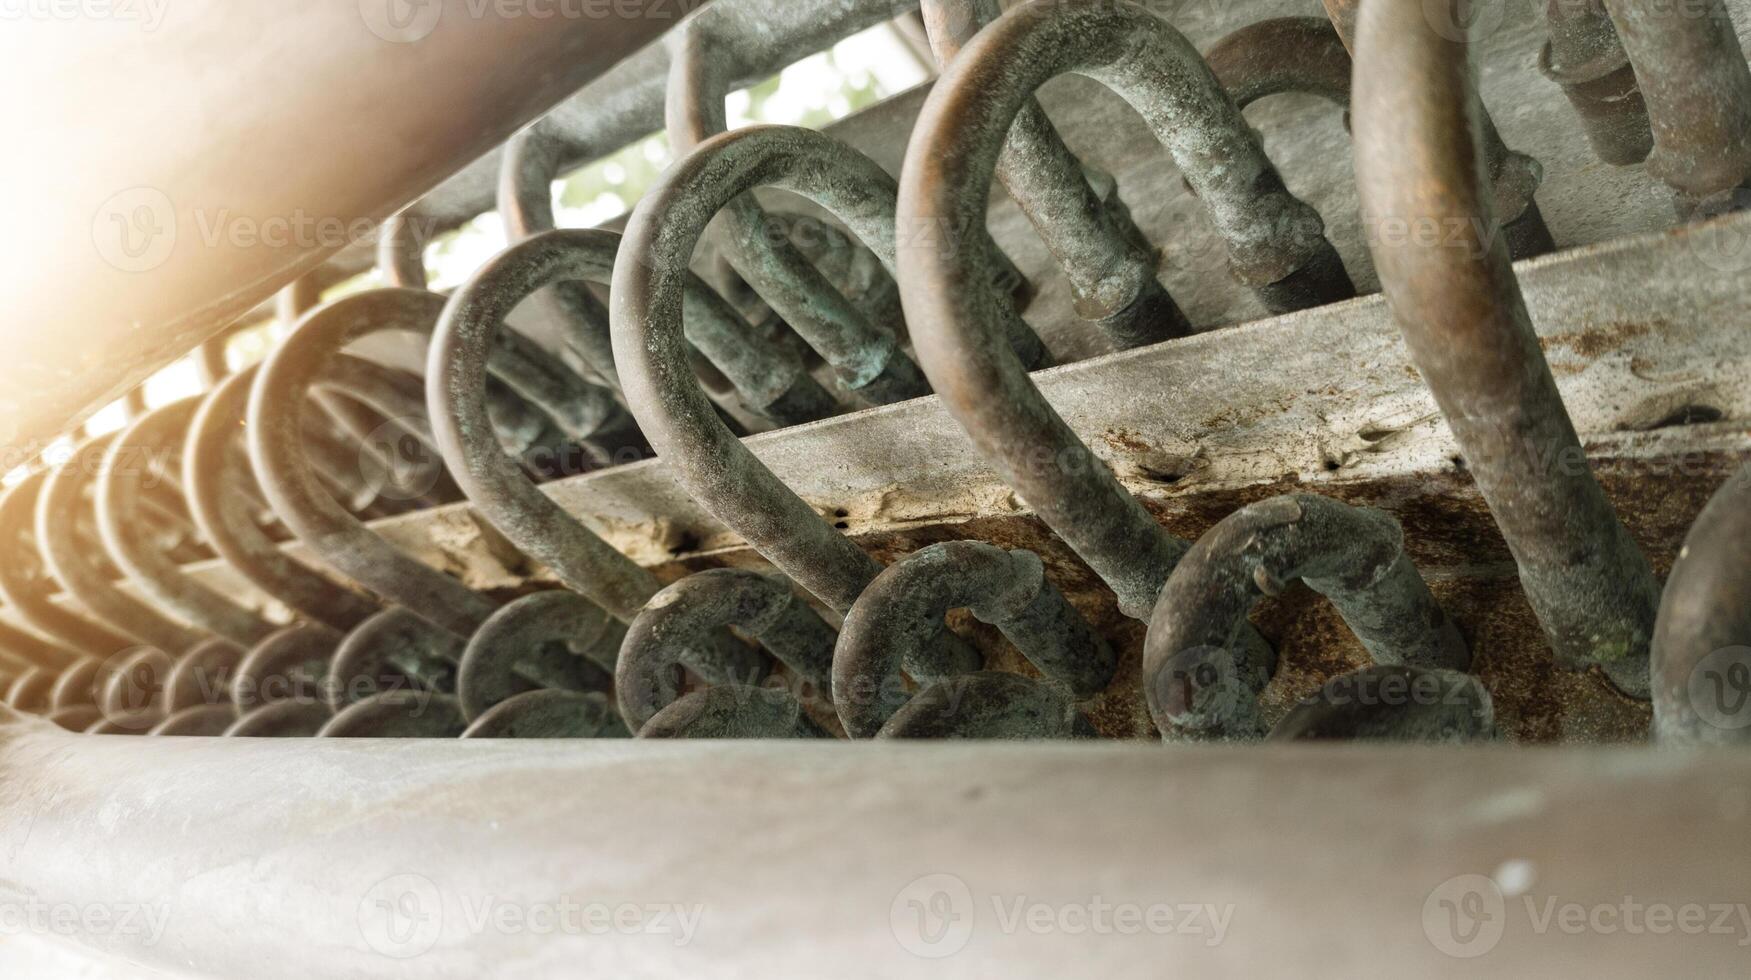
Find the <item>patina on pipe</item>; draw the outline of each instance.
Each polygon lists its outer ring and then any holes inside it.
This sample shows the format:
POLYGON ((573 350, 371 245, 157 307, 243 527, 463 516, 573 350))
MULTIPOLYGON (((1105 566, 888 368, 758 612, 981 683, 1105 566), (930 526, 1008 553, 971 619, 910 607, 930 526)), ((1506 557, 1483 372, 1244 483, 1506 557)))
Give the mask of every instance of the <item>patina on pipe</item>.
POLYGON ((1678 209, 1682 217, 1713 215, 1747 206, 1744 190, 1751 181, 1751 72, 1728 11, 1719 0, 1606 0, 1605 4, 1634 69, 1653 130, 1654 149, 1648 160, 1648 171, 1678 191, 1678 209))
POLYGON ((1385 292, 1416 365, 1434 396, 1519 566, 1521 582, 1561 665, 1599 665, 1624 694, 1648 697, 1648 656, 1660 591, 1647 560, 1618 519, 1588 463, 1534 330, 1497 224, 1495 196, 1487 189, 1478 103, 1465 41, 1441 35, 1426 18, 1422 5, 1375 0, 1363 6, 1358 26, 1355 127, 1362 208, 1385 292))
MULTIPOLYGON (((1113 200, 1103 200, 1091 185, 1083 164, 1072 154, 1041 107, 1030 95, 1008 132, 996 174, 1011 198, 1026 216, 1071 283, 1077 316, 1095 324, 1122 350, 1189 334, 1192 326, 1156 277, 1157 255, 1114 192, 1113 200)), ((999 0, 923 0, 921 12, 933 52, 940 66, 950 64, 983 26, 1001 15, 999 0)))

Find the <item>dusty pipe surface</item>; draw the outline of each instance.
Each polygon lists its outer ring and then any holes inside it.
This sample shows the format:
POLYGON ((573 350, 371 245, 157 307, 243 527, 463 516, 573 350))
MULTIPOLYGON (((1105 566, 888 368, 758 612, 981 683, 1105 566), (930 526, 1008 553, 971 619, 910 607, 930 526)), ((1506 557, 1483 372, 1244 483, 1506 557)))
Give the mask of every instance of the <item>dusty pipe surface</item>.
POLYGON ((245 500, 234 491, 241 482, 256 480, 240 437, 257 368, 252 367, 223 381, 202 403, 191 426, 183 458, 188 507, 212 548, 248 581, 305 616, 336 631, 331 638, 338 642, 339 633, 352 629, 379 610, 377 603, 288 555, 257 526, 245 500))
POLYGON ((624 631, 604 611, 574 593, 558 590, 523 597, 502 607, 470 638, 459 667, 456 692, 465 716, 472 724, 491 709, 516 696, 538 688, 561 689, 579 692, 604 691, 611 687, 613 658, 624 631))
MULTIPOLYGON (((718 238, 732 267, 835 370, 844 386, 872 404, 887 404, 929 394, 929 385, 911 357, 900 349, 894 325, 876 323, 834 287, 786 236, 774 230, 771 219, 750 194, 743 193, 718 205, 721 211, 718 238)), ((674 52, 667 117, 669 137, 678 155, 691 154, 703 144, 728 129, 724 100, 728 93, 728 61, 735 53, 722 50, 708 30, 691 23, 668 40, 674 52)), ((689 200, 677 203, 690 207, 701 206, 689 200)))
POLYGON ((104 657, 132 646, 134 641, 83 613, 66 608, 50 599, 56 584, 43 563, 35 533, 35 511, 48 470, 38 470, 0 496, 0 584, 0 597, 28 626, 71 651, 104 657))
POLYGON ((102 551, 93 526, 89 537, 83 532, 96 521, 85 494, 100 469, 101 459, 120 434, 112 434, 89 441, 74 452, 68 461, 50 471, 36 505, 36 535, 46 568, 68 592, 110 627, 137 641, 180 655, 206 639, 206 634, 167 616, 119 588, 99 562, 102 551))
POLYGON ((1621 167, 1646 161, 1655 142, 1645 100, 1641 94, 1633 67, 1602 0, 1548 0, 1546 12, 1551 37, 1539 54, 1539 68, 1548 78, 1560 85, 1576 111, 1595 153, 1604 161, 1621 167))
MULTIPOLYGON (((1189 334, 1192 327, 1156 277, 1157 255, 1121 205, 1111 206, 1094 191, 1081 163, 1067 147, 1038 103, 1028 98, 1010 128, 996 174, 1072 283, 1077 314, 1109 335, 1121 350, 1189 334)), ((1001 16, 999 0, 924 0, 920 10, 938 65, 950 64, 983 26, 1001 16)))
MULTIPOLYGON (((715 213, 756 186, 771 185, 809 197, 830 210, 892 268, 897 249, 893 181, 864 156, 818 133, 786 127, 758 126, 716 136, 668 170, 634 211, 616 267, 610 297, 615 351, 628 399, 645 433, 688 491, 795 580, 837 612, 847 611, 881 566, 824 520, 771 473, 721 423, 687 363, 682 321, 689 257, 715 213)), ((879 377, 880 362, 871 361, 862 377, 865 382, 879 377)))
MULTIPOLYGON (((1536 201, 1535 194, 1543 179, 1543 169, 1536 159, 1507 147, 1487 109, 1480 102, 1477 107, 1486 169, 1492 183, 1496 214, 1502 218, 1501 233, 1507 238, 1510 255, 1516 260, 1542 255, 1554 251, 1556 246, 1536 201)), ((1449 39, 1462 39, 1467 31, 1469 8, 1450 7, 1447 0, 1432 0, 1424 9, 1429 29, 1443 31, 1449 39)), ((1362 0, 1323 0, 1328 16, 1353 55, 1357 52, 1357 23, 1362 0)))
POLYGON ((24 451, 66 429, 200 343, 433 187, 674 24, 680 10, 664 0, 630 0, 610 6, 568 4, 572 17, 534 17, 535 7, 453 0, 409 6, 394 3, 264 4, 191 0, 129 5, 126 12, 32 24, 15 18, 0 40, 0 58, 14 91, 34 93, 14 102, 7 130, 32 147, 5 175, 5 211, 33 235, 13 239, 20 250, 0 264, 0 285, 12 304, 7 363, 0 388, 0 445, 24 451), (401 93, 369 112, 358 111, 361 92, 401 93), (272 114, 245 93, 274 95, 272 114), (311 152, 314 133, 323 134, 322 152, 311 152))
POLYGON ((1347 49, 1330 20, 1318 17, 1285 17, 1261 21, 1230 33, 1204 53, 1205 60, 1238 107, 1243 109, 1262 98, 1289 92, 1313 93, 1348 109, 1353 66, 1347 49))
MULTIPOLYGON (((551 231, 516 245, 490 260, 451 298, 438 322, 429 354, 426 395, 440 450, 471 502, 520 549, 554 569, 563 583, 629 622, 659 586, 651 574, 602 541, 600 537, 569 516, 535 486, 494 440, 485 398, 489 352, 504 330, 504 318, 523 300, 547 286, 562 282, 609 281, 621 242, 620 236, 601 230, 551 231)), ((755 333, 741 317, 697 277, 688 274, 684 329, 691 342, 717 363, 755 409, 794 423, 832 413, 832 399, 793 359, 755 333)))
POLYGON ((1653 129, 1654 150, 1648 161, 1649 171, 1677 190, 1680 216, 1708 215, 1745 207, 1744 194, 1735 194, 1751 182, 1751 72, 1728 11, 1716 0, 1676 3, 1653 0, 1606 0, 1606 7, 1632 63, 1653 129))
POLYGON ((1214 749, 1115 744, 838 743, 366 742, 90 738, 24 723, 8 725, 0 749, 9 803, 0 813, 9 901, 134 903, 159 926, 83 937, 84 946, 181 975, 303 980, 311 975, 474 980, 516 962, 522 975, 895 976, 919 973, 918 950, 1012 976, 1183 975, 1199 977, 1453 975, 1455 949, 1503 975, 1736 976, 1743 964, 1742 929, 1565 935, 1534 929, 1547 901, 1620 909, 1626 895, 1675 905, 1737 902, 1751 873, 1745 793, 1751 762, 1741 753, 1320 746, 1214 749), (1094 893, 1109 904, 1195 903, 1169 933, 1003 929, 1015 900, 1086 910, 1094 893), (478 914, 498 905, 572 915, 567 930, 480 928, 478 914), (1482 910, 1500 929, 1444 918, 1443 899, 1482 910), (1163 826, 1223 857, 1200 860, 1160 841, 1163 826), (855 846, 821 846, 844 825, 848 800, 857 806, 855 846), (943 891, 953 927, 916 914, 943 891), (91 818, 126 813, 125 826, 91 818), (611 927, 618 906, 631 928, 611 927), (1281 832, 1285 812, 1302 832, 1281 832))
POLYGON ((96 482, 96 523, 107 551, 143 594, 172 615, 193 626, 246 645, 258 643, 278 628, 228 597, 185 574, 179 565, 154 542, 139 520, 140 483, 158 478, 153 465, 176 466, 179 450, 202 399, 195 397, 172 403, 148 413, 116 438, 104 456, 96 482))
POLYGON ((443 304, 441 296, 420 290, 384 289, 356 295, 324 307, 305 319, 261 367, 252 387, 248 411, 249 454, 266 496, 288 527, 332 566, 371 591, 413 611, 465 639, 498 607, 491 599, 396 549, 340 506, 318 482, 302 446, 303 412, 309 391, 328 363, 350 342, 376 331, 399 330, 429 334, 443 304))
POLYGON ((1710 501, 1686 538, 1664 592, 1653 642, 1655 736, 1662 745, 1743 745, 1751 741, 1751 581, 1751 467, 1733 477, 1710 501))
POLYGON ((1536 336, 1503 240, 1493 233, 1497 212, 1483 181, 1477 121, 1480 117, 1465 41, 1441 36, 1416 5, 1381 1, 1363 6, 1358 28, 1355 122, 1358 175, 1365 221, 1382 232, 1371 245, 1386 295, 1418 369, 1426 380, 1519 566, 1521 583, 1562 666, 1598 665, 1625 694, 1646 698, 1649 690, 1647 659, 1660 592, 1647 560, 1617 518, 1591 470, 1536 336), (1439 237, 1417 233, 1424 228, 1444 229, 1439 237))
MULTIPOLYGON (((968 608, 980 621, 996 626, 1041 673, 1085 699, 1099 693, 1113 680, 1118 657, 1048 579, 1038 555, 1025 551, 1008 551, 982 542, 960 541, 926 547, 893 564, 870 584, 846 618, 833 655, 832 691, 835 708, 849 736, 863 739, 887 733, 884 727, 912 698, 901 681, 903 667, 923 690, 980 669, 983 659, 946 663, 931 643, 947 629, 942 617, 953 608, 968 608)), ((1027 730, 1026 722, 1035 720, 1030 695, 1023 695, 1008 712, 999 696, 982 702, 988 714, 1021 716, 1017 730, 1027 730)), ((948 729, 958 706, 944 703, 947 717, 938 723, 948 729)), ((1034 737, 1049 737, 1051 728, 1034 729, 1034 737)))
POLYGON ((1145 646, 1142 683, 1152 717, 1165 738, 1250 739, 1265 734, 1256 697, 1276 671, 1276 657, 1261 659, 1232 642, 1246 624, 1249 611, 1262 597, 1279 595, 1296 579, 1328 598, 1376 664, 1464 670, 1472 659, 1456 625, 1447 617, 1404 551, 1403 530, 1391 515, 1309 494, 1270 498, 1232 513, 1199 539, 1175 569, 1156 604, 1145 646))
MULTIPOLYGON (((1226 244, 1230 270, 1275 314, 1353 297, 1354 289, 1316 211, 1287 191, 1256 136, 1194 47, 1168 23, 1133 3, 1057 3, 1046 0, 1016 7, 979 34, 947 68, 927 102, 907 154, 908 164, 925 159, 919 137, 926 137, 930 153, 946 157, 935 172, 907 167, 908 178, 949 181, 967 197, 956 209, 908 215, 909 228, 941 228, 952 237, 983 225, 991 176, 1002 157, 1009 126, 1043 84, 1062 73, 1085 74, 1112 89, 1138 111, 1184 174, 1226 244)), ((967 249, 974 264, 983 264, 982 249, 967 249)))
POLYGON ((684 662, 712 684, 756 685, 764 678, 765 664, 759 660, 734 664, 697 663, 685 655, 712 631, 733 625, 755 640, 793 671, 796 689, 788 694, 802 703, 827 701, 836 632, 792 592, 791 584, 779 576, 734 569, 712 569, 692 575, 658 593, 625 634, 616 670, 616 691, 621 711, 629 727, 637 734, 652 718, 682 699, 680 668, 684 662))
MULTIPOLYGON (((943 403, 994 467, 1117 594, 1122 611, 1138 619, 1148 618, 1160 588, 1188 545, 1163 530, 1043 398, 1022 364, 999 342, 997 300, 980 287, 986 272, 949 242, 908 248, 900 254, 903 294, 916 350, 943 403)), ((1049 35, 1039 26, 1072 25, 1093 14, 1079 9, 1061 19, 1013 12, 981 33, 972 48, 950 66, 928 100, 911 143, 903 175, 900 219, 912 227, 968 228, 983 220, 988 186, 1002 147, 996 139, 968 141, 962 129, 973 119, 999 135, 1033 89, 1059 71, 1060 63, 1046 56, 1074 61, 1068 39, 1049 35), (1004 35, 1031 32, 1034 42, 1024 56, 1003 63, 970 57, 973 50, 1017 43, 1004 35), (980 84, 979 70, 1024 70, 1040 75, 1033 86, 980 84), (967 103, 986 104, 987 111, 972 116, 967 103)), ((1234 161, 1248 161, 1254 175, 1271 169, 1233 104, 1211 75, 1205 87, 1206 105, 1225 126, 1205 119, 1197 138, 1172 126, 1162 129, 1163 137, 1210 144, 1226 133, 1234 161)), ((1224 200, 1233 211, 1245 211, 1227 181, 1204 192, 1205 201, 1224 200)), ((1131 13, 1130 23, 1151 28, 1160 43, 1171 42, 1170 29, 1145 13, 1131 13)), ((1174 49, 1183 64, 1204 64, 1183 40, 1174 49)), ((1308 213, 1284 192, 1281 203, 1291 213, 1308 213)))

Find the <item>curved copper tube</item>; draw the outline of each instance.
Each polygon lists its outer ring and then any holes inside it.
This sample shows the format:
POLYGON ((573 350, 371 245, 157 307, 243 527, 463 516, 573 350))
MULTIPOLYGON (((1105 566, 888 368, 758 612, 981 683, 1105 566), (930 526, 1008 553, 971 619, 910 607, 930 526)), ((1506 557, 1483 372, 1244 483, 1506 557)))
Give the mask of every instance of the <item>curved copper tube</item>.
POLYGON ((599 693, 586 693, 557 689, 538 689, 514 696, 488 710, 470 724, 460 737, 467 739, 562 739, 629 738, 630 734, 608 697, 599 693))
POLYGON ((444 695, 425 692, 401 691, 386 694, 351 705, 328 720, 318 732, 318 737, 335 738, 458 738, 468 726, 455 699, 444 695))
POLYGON ((582 693, 606 691, 612 686, 612 667, 624 629, 600 608, 575 593, 559 590, 539 593, 513 601, 494 613, 469 640, 458 671, 456 690, 465 718, 472 724, 503 703, 537 688, 582 693))
POLYGON ((139 488, 142 481, 156 477, 150 471, 155 455, 173 447, 179 451, 191 421, 203 400, 191 397, 154 410, 118 435, 105 454, 97 477, 95 506, 101 538, 112 558, 144 594, 174 616, 202 630, 248 645, 260 642, 279 628, 252 611, 183 572, 180 566, 152 542, 142 526, 139 511, 139 488))
POLYGON ((1227 245, 1231 270, 1274 313, 1286 312, 1354 296, 1354 289, 1316 211, 1288 192, 1253 132, 1199 54, 1173 26, 1131 3, 1065 3, 1037 0, 1011 10, 980 33, 945 71, 925 105, 908 151, 906 178, 934 185, 948 183, 961 197, 953 207, 906 213, 908 227, 977 228, 986 211, 988 186, 1003 151, 1004 134, 1040 86, 1058 75, 1073 71, 1100 80, 1136 108, 1179 166, 1227 245))
POLYGON ((49 473, 46 469, 35 472, 0 496, 0 563, 0 596, 28 625, 72 650, 103 658, 134 646, 135 640, 81 612, 61 605, 49 598, 57 585, 43 562, 35 528, 35 511, 49 473))
POLYGON ((759 642, 796 674, 798 692, 767 692, 771 697, 790 696, 801 704, 826 701, 836 632, 793 593, 790 584, 781 577, 736 569, 715 569, 694 574, 656 594, 628 630, 619 652, 615 687, 621 713, 631 730, 639 734, 653 718, 683 699, 680 666, 685 662, 711 684, 757 685, 763 678, 765 663, 737 665, 739 672, 686 655, 710 632, 732 625, 759 642))
MULTIPOLYGON (((757 186, 773 185, 810 198, 830 210, 891 267, 896 253, 893 181, 865 156, 819 133, 787 127, 749 127, 715 137, 669 169, 634 210, 616 266, 610 299, 616 353, 629 401, 645 432, 687 492, 794 580, 836 612, 846 612, 882 567, 794 494, 716 419, 711 404, 687 367, 682 321, 690 255, 712 216, 724 205, 757 186)), ((996 305, 998 300, 982 282, 970 288, 996 305)))
POLYGON ((1539 54, 1539 69, 1562 89, 1570 101, 1598 158, 1619 167, 1645 161, 1653 148, 1654 139, 1646 102, 1640 91, 1635 72, 1602 0, 1547 0, 1546 13, 1550 37, 1539 54))
MULTIPOLYGON (((848 735, 856 739, 889 734, 884 727, 912 698, 899 681, 904 666, 923 692, 939 683, 980 669, 983 659, 944 663, 930 643, 947 629, 942 618, 952 609, 967 608, 981 621, 995 626, 1047 677, 1064 685, 1078 698, 1092 697, 1110 684, 1117 666, 1117 655, 1045 576, 1043 563, 1033 552, 1005 550, 982 542, 962 541, 928 546, 893 564, 871 582, 845 619, 832 659, 833 702, 848 735)), ((1016 703, 1021 716, 1037 719, 1033 697, 1016 703)), ((1002 707, 994 701, 985 701, 988 713, 1002 707)))
MULTIPOLYGON (((1089 183, 1082 164, 1070 151, 1036 100, 1029 96, 1007 134, 996 175, 1069 279, 1078 316, 1097 325, 1122 350, 1190 334, 1192 325, 1156 278, 1157 254, 1121 204, 1104 202, 1089 183)), ((934 55, 941 66, 951 63, 984 25, 1001 16, 999 0, 923 0, 920 9, 934 55)))
POLYGON ((1673 745, 1743 745, 1751 742, 1751 548, 1751 467, 1743 468, 1706 505, 1688 534, 1664 590, 1652 646, 1654 728, 1657 741, 1673 745))
POLYGON ((1716 214, 1745 207, 1748 196, 1737 192, 1751 185, 1751 72, 1727 8, 1718 0, 1604 0, 1631 63, 1652 125, 1654 148, 1648 160, 1648 171, 1677 190, 1680 216, 1716 214))
POLYGON ((1389 514, 1305 494, 1271 498, 1235 511, 1200 538, 1178 565, 1162 591, 1146 638, 1142 681, 1150 712, 1164 738, 1205 739, 1253 739, 1265 734, 1256 699, 1277 668, 1275 655, 1261 658, 1233 641, 1246 625, 1248 612, 1261 597, 1280 594, 1288 583, 1299 579, 1330 600, 1376 664, 1464 670, 1472 659, 1454 623, 1448 619, 1403 550, 1403 530, 1389 514))
MULTIPOLYGON (((503 331, 504 317, 531 293, 555 282, 610 280, 621 237, 607 231, 555 231, 526 240, 490 260, 450 299, 436 328, 427 371, 427 399, 441 451, 468 497, 482 514, 525 552, 554 569, 564 584, 629 622, 660 587, 650 573, 618 552, 542 493, 492 439, 483 391, 488 365, 487 353, 503 331)), ((832 400, 795 362, 778 358, 715 293, 689 273, 684 298, 686 331, 696 346, 708 352, 759 409, 794 422, 831 412, 832 400)))
POLYGON ((255 478, 240 439, 256 371, 253 366, 225 380, 200 404, 190 428, 183 461, 189 509, 215 552, 253 584, 311 620, 333 629, 332 639, 338 643, 339 634, 357 626, 379 609, 375 602, 288 555, 258 527, 246 503, 233 488, 255 478))
POLYGON ((1236 30, 1217 42, 1204 55, 1207 64, 1240 109, 1271 95, 1295 92, 1317 95, 1348 109, 1353 65, 1348 51, 1332 22, 1322 17, 1284 17, 1264 20, 1236 30))
MULTIPOLYGON (((1555 251, 1556 245, 1536 201, 1535 194, 1543 179, 1543 166, 1530 156, 1508 148, 1488 111, 1477 98, 1475 87, 1470 92, 1471 100, 1476 103, 1486 172, 1491 182, 1496 205, 1495 213, 1501 221, 1500 232, 1506 240, 1510 256, 1517 261, 1555 251)), ((1361 0, 1323 0, 1330 19, 1354 57, 1357 52, 1357 23, 1361 0)), ((1423 10, 1428 16, 1443 15, 1447 31, 1469 22, 1461 14, 1463 9, 1445 7, 1447 0, 1430 0, 1423 10)))
POLYGON ((1478 108, 1465 41, 1445 39, 1426 21, 1423 5, 1377 2, 1363 6, 1358 27, 1355 123, 1360 194, 1365 221, 1379 231, 1370 243, 1386 294, 1417 367, 1427 382, 1519 566, 1522 586, 1562 665, 1600 665, 1626 695, 1648 696, 1647 658, 1660 591, 1647 561, 1618 519, 1592 472, 1532 327, 1505 245, 1495 234, 1495 199, 1479 170, 1478 108))
MULTIPOLYGON (((722 210, 723 250, 738 274, 831 365, 846 388, 873 404, 887 404, 929 394, 929 386, 918 366, 900 349, 894 325, 871 323, 862 311, 838 292, 784 235, 775 233, 764 210, 746 193, 752 186, 733 196, 720 195, 715 187, 701 187, 701 204, 717 206, 706 217, 722 210)), ((667 114, 670 139, 677 155, 694 155, 727 129, 724 102, 734 69, 723 52, 715 50, 712 35, 695 21, 670 35, 672 62, 667 114)), ((1045 352, 1036 335, 1030 343, 1017 334, 1024 359, 1031 366, 1042 363, 1045 352)), ((866 161, 852 171, 860 176, 879 176, 876 185, 892 185, 891 177, 866 161)), ((853 232, 882 258, 880 243, 854 228, 853 232)), ((891 243, 895 237, 891 227, 885 237, 891 243)), ((846 148, 841 155, 861 156, 846 148)))
MULTIPOLYGON (((59 668, 69 666, 80 659, 81 655, 54 642, 4 621, 0 621, 0 668, 11 668, 15 675, 33 667, 59 668)), ((0 563, 7 562, 6 558, 0 556, 0 563)))
POLYGON ((303 411, 307 396, 328 364, 351 342, 375 332, 397 330, 429 335, 442 308, 443 298, 427 291, 391 288, 353 295, 311 312, 260 368, 251 391, 248 413, 249 449, 254 468, 266 496, 288 527, 331 565, 357 583, 465 639, 498 607, 492 600, 439 571, 403 554, 340 507, 319 483, 302 449, 303 411))
POLYGON ((111 627, 145 644, 178 654, 188 651, 207 638, 202 632, 175 621, 118 588, 97 560, 101 551, 84 532, 85 526, 95 522, 86 494, 109 447, 115 442, 119 434, 114 433, 91 440, 77 449, 65 463, 48 472, 36 508, 36 534, 45 566, 70 594, 111 627))

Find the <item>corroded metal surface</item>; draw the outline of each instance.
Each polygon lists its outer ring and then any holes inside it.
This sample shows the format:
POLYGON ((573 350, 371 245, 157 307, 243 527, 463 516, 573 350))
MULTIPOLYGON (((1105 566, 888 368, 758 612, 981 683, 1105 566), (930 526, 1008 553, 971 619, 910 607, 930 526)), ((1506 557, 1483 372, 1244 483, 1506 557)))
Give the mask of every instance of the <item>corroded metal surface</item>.
POLYGON ((1152 617, 1145 647, 1142 686, 1152 714, 1165 737, 1192 739, 1250 739, 1265 734, 1256 698, 1278 669, 1275 651, 1261 651, 1233 642, 1259 598, 1281 595, 1292 581, 1300 580, 1330 601, 1376 665, 1464 670, 1472 660, 1456 624, 1447 616, 1404 551, 1404 530, 1389 515, 1308 494, 1270 498, 1235 511, 1194 544, 1163 588, 1152 617))
POLYGON ((1660 588, 1642 551, 1622 526, 1593 475, 1531 322, 1479 164, 1476 95, 1455 100, 1453 92, 1474 93, 1464 34, 1452 40, 1436 30, 1421 9, 1387 3, 1364 5, 1358 26, 1355 124, 1360 182, 1367 221, 1409 229, 1405 236, 1383 237, 1373 248, 1387 295, 1410 350, 1514 554, 1525 587, 1561 664, 1602 666, 1625 693, 1644 698, 1648 691, 1646 660, 1660 588))

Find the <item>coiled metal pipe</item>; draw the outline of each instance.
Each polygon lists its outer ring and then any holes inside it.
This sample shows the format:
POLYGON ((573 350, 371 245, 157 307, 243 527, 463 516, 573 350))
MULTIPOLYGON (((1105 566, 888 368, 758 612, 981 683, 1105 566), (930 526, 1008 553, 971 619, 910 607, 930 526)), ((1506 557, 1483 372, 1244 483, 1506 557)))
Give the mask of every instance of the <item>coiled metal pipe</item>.
POLYGON ((1666 745, 1743 745, 1751 742, 1751 549, 1751 466, 1734 475, 1713 497, 1690 530, 1666 584, 1654 636, 1652 654, 1655 739, 1666 745))
MULTIPOLYGON (((1070 280, 1077 314, 1103 331, 1122 350, 1190 334, 1191 324, 1156 277, 1157 255, 1120 200, 1104 201, 1091 185, 1082 163, 1070 151, 1036 100, 1029 96, 1008 132, 996 175, 1070 280)), ((951 63, 984 25, 1001 16, 999 0, 924 0, 920 7, 933 52, 941 66, 951 63)))
POLYGON ((1280 594, 1289 582, 1299 579, 1331 601, 1376 664, 1464 670, 1471 657, 1454 623, 1447 618, 1403 550, 1402 529, 1390 515, 1312 495, 1279 496, 1244 508, 1225 518, 1195 543, 1164 586, 1151 621, 1144 652, 1143 687, 1152 716, 1165 739, 1254 739, 1265 734, 1256 698, 1275 672, 1277 661, 1234 643, 1252 606, 1262 597, 1280 594))

